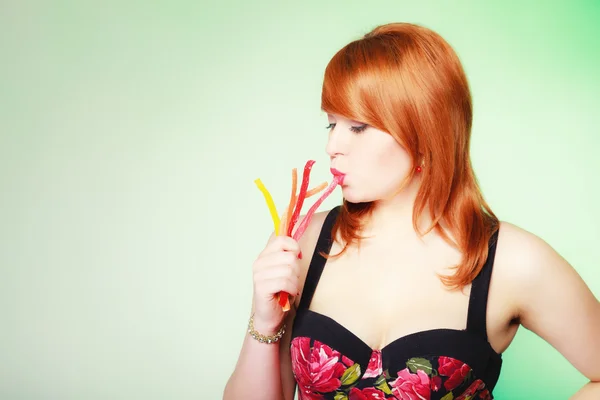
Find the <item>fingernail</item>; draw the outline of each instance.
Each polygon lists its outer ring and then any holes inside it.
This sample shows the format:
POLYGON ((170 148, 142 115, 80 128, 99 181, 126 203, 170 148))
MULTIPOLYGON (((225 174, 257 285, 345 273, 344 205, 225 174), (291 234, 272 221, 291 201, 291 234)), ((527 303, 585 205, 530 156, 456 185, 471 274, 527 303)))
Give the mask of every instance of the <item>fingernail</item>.
POLYGON ((300 251, 298 255, 298 258, 301 259, 302 259, 302 252, 300 251))

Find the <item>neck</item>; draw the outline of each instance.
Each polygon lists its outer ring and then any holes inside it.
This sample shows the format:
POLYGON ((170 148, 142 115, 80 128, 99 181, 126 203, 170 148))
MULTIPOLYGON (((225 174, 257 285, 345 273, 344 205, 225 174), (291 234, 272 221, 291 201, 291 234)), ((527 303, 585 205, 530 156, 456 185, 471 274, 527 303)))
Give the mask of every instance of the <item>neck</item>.
MULTIPOLYGON (((362 234, 370 238, 374 236, 379 237, 397 238, 400 237, 406 238, 408 236, 417 237, 418 235, 413 225, 413 212, 418 191, 420 187, 420 179, 414 179, 398 193, 388 198, 382 199, 375 202, 373 211, 364 226, 362 234)), ((430 226, 431 220, 427 209, 425 209, 419 218, 418 225, 421 232, 423 232, 430 226)))

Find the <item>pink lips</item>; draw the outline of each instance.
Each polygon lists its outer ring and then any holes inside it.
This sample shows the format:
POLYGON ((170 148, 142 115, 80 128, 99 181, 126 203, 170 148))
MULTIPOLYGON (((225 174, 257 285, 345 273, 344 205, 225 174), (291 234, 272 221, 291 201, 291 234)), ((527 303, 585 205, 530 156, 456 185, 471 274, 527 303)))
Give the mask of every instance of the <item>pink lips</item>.
POLYGON ((330 171, 334 176, 338 178, 339 184, 342 185, 345 177, 345 174, 341 172, 334 168, 331 168, 330 171))

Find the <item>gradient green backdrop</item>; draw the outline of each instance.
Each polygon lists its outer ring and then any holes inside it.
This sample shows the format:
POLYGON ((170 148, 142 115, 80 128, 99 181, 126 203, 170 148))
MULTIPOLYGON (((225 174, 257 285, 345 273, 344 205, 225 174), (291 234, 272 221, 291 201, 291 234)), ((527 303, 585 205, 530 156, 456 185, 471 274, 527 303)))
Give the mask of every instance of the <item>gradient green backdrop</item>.
MULTIPOLYGON (((419 22, 437 31, 451 43, 463 61, 474 97, 473 162, 485 196, 498 216, 542 236, 574 266, 596 294, 600 296, 599 137, 600 115, 600 2, 440 1, 243 1, 197 2, 71 1, 39 2, 4 0, 0 6, 0 399, 218 399, 236 360, 245 331, 251 299, 251 264, 264 246, 272 227, 263 199, 252 180, 260 176, 280 205, 287 202, 291 169, 315 158, 314 182, 329 179, 326 143, 326 118, 319 110, 322 75, 329 58, 342 46, 380 24, 395 21, 419 22)), ((508 351, 496 394, 497 399, 565 399, 587 381, 555 349, 522 328, 508 351)), ((320 207, 321 211, 341 202, 339 190, 320 207)), ((565 320, 563 329, 578 329, 565 320)))

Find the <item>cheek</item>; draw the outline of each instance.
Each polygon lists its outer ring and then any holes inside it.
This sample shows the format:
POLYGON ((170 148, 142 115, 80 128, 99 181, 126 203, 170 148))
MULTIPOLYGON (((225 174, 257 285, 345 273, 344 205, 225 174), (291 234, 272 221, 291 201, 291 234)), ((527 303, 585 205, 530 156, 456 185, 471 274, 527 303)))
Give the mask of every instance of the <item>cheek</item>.
POLYGON ((386 182, 393 185, 398 185, 407 175, 411 166, 410 158, 407 152, 399 145, 395 141, 392 143, 388 143, 382 150, 377 158, 376 165, 378 170, 377 178, 386 182))
POLYGON ((408 173, 410 168, 410 158, 405 150, 394 141, 382 141, 379 143, 365 143, 360 152, 355 153, 356 157, 354 165, 358 168, 360 172, 357 180, 344 189, 344 197, 351 202, 372 201, 386 196, 400 186, 408 173))

